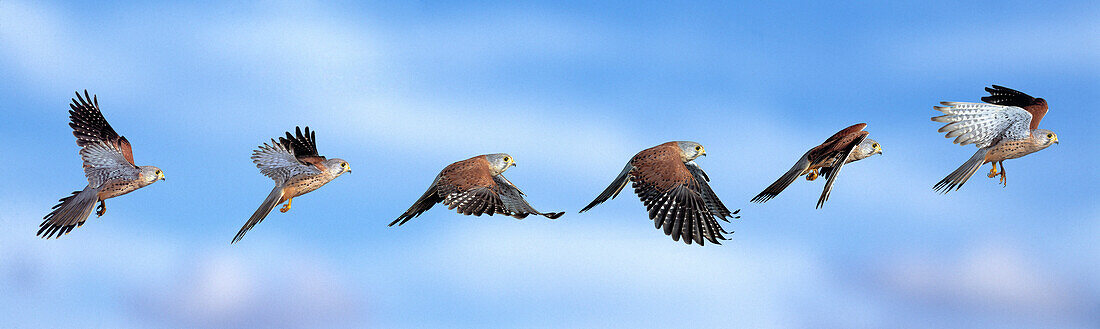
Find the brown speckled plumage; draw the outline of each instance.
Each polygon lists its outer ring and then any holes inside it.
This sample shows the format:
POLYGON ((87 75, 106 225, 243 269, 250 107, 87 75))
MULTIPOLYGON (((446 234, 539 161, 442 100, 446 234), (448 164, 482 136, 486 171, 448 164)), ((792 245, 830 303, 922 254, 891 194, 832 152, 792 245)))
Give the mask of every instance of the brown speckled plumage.
POLYGON ((523 198, 524 194, 513 184, 503 176, 503 172, 509 167, 514 165, 514 158, 504 153, 481 155, 453 163, 445 167, 436 177, 425 193, 405 212, 389 224, 389 226, 400 226, 430 209, 436 204, 440 203, 461 214, 475 216, 500 214, 519 219, 525 218, 532 214, 543 216, 550 219, 557 219, 565 212, 553 212, 545 213, 537 211, 523 198))
POLYGON ((630 181, 636 193, 647 209, 649 217, 657 229, 661 229, 675 241, 704 245, 706 241, 716 244, 728 239, 722 234, 731 234, 722 228, 717 219, 729 222, 728 218, 741 218, 737 214, 739 210, 731 212, 722 203, 708 184, 709 178, 693 160, 706 154, 701 145, 693 142, 667 142, 639 152, 632 158, 612 183, 593 201, 580 211, 586 211, 607 200, 615 197, 630 181))

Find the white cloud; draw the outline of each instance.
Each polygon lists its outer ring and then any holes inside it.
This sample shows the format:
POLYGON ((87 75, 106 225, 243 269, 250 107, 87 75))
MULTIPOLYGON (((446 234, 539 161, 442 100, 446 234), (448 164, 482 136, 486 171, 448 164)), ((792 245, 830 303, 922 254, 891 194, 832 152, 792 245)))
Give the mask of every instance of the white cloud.
POLYGON ((118 94, 127 94, 133 87, 143 85, 142 75, 132 70, 130 53, 120 52, 95 37, 80 32, 88 27, 79 24, 91 22, 86 19, 75 19, 44 3, 31 4, 18 1, 4 1, 0 6, 0 55, 0 60, 21 74, 20 78, 43 90, 65 90, 65 95, 75 88, 95 87, 97 91, 108 90, 118 94))
MULTIPOLYGON (((146 232, 119 225, 130 221, 120 213, 94 219, 61 239, 44 241, 34 235, 40 215, 25 204, 0 201, 0 208, 5 210, 0 216, 0 290, 18 294, 20 305, 79 304, 101 299, 94 292, 101 290, 112 291, 113 298, 106 298, 105 303, 81 309, 73 314, 93 314, 97 317, 114 316, 98 323, 129 323, 140 320, 163 325, 210 326, 304 327, 327 323, 358 322, 363 301, 341 274, 341 270, 307 247, 269 243, 245 247, 224 245, 216 248, 200 247, 167 231, 146 232), (122 313, 99 313, 105 310, 131 310, 136 313, 129 317, 122 313)), ((53 312, 49 307, 31 308, 20 317, 46 317, 53 312)), ((0 300, 0 306, 16 300, 0 300)))
POLYGON ((1086 315, 1091 307, 1081 292, 1071 290, 1072 285, 1062 284, 1066 281, 1058 273, 1025 254, 1018 246, 1019 242, 1004 240, 994 240, 965 248, 965 253, 954 260, 945 260, 942 255, 923 254, 909 255, 886 261, 886 265, 882 268, 881 279, 887 288, 912 301, 927 301, 945 308, 958 308, 981 311, 990 314, 1015 317, 1028 320, 1047 319, 1068 319, 1089 320, 1086 315))

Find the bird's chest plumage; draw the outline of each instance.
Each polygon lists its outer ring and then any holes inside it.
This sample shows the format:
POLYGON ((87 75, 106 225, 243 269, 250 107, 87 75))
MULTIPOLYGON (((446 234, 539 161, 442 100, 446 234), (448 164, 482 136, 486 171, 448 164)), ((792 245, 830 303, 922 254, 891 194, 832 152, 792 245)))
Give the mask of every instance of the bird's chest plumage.
POLYGON ((143 187, 138 180, 110 180, 99 188, 97 195, 100 200, 103 200, 123 195, 143 187))
POLYGON ((321 174, 307 175, 299 175, 288 180, 285 187, 286 193, 293 197, 302 195, 317 189, 334 179, 334 175, 326 173, 319 173, 321 174))
POLYGON ((1040 150, 1041 148, 1029 139, 1022 140, 1004 141, 997 144, 987 155, 985 160, 986 162, 1001 161, 1008 159, 1015 159, 1040 150))

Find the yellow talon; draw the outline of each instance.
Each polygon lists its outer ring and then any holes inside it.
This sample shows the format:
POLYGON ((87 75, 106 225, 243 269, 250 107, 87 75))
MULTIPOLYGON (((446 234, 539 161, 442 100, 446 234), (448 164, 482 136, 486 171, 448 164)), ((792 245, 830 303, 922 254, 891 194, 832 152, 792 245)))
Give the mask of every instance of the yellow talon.
POLYGON ((997 163, 995 162, 991 162, 992 167, 990 171, 987 175, 988 178, 992 178, 997 176, 998 174, 1002 174, 1003 176, 1003 173, 997 171, 997 163))
POLYGON ((818 171, 820 169, 813 169, 806 175, 806 179, 809 181, 813 181, 814 180, 819 176, 818 171))
POLYGON ((284 213, 290 210, 291 208, 292 198, 290 199, 288 199, 286 204, 280 209, 280 212, 284 213))

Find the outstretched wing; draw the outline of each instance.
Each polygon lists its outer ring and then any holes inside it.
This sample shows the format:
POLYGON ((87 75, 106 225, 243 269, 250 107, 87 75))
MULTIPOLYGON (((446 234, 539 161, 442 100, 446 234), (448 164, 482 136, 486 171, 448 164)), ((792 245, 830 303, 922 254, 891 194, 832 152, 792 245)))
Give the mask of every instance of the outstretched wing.
POLYGON ((303 134, 301 127, 296 127, 295 135, 291 135, 290 132, 286 132, 286 137, 280 137, 280 143, 291 148, 296 159, 303 164, 313 166, 322 171, 326 170, 324 163, 325 157, 318 155, 316 146, 315 131, 311 132, 307 125, 303 134))
POLYGON ((973 144, 980 148, 991 146, 1003 139, 1014 140, 1027 139, 1030 135, 1029 123, 1032 117, 1030 113, 1019 107, 977 103, 955 102, 941 102, 942 106, 934 106, 935 109, 946 114, 931 118, 932 121, 948 123, 939 129, 939 132, 946 132, 945 138, 955 138, 954 143, 962 145, 973 144))
MULTIPOLYGON (((134 163, 131 144, 126 138, 119 135, 109 124, 99 109, 97 96, 90 96, 86 89, 83 96, 78 91, 70 106, 70 127, 74 130, 73 134, 77 139, 77 145, 83 148, 90 145, 107 144, 109 151, 118 153, 118 158, 122 159, 131 166, 136 167, 134 163)), ((91 165, 85 162, 85 167, 91 165)))
POLYGON ((711 191, 701 170, 694 171, 681 160, 678 148, 670 144, 662 145, 642 151, 632 160, 633 168, 631 175, 635 192, 647 208, 656 228, 661 229, 676 241, 683 239, 686 244, 696 243, 703 246, 705 240, 715 244, 720 244, 719 240, 728 240, 722 235, 732 233, 723 230, 715 218, 725 219, 731 214, 711 191))
POLYGON ((998 105, 1019 107, 1030 113, 1032 117, 1030 122, 1029 129, 1037 129, 1040 122, 1048 110, 1048 106, 1045 100, 1041 98, 1036 98, 1022 92, 1009 88, 997 85, 990 86, 984 89, 991 94, 981 98, 983 102, 998 105))
POLYGON ((493 189, 496 198, 499 198, 500 206, 495 212, 509 215, 514 217, 521 218, 525 217, 529 214, 540 215, 552 219, 560 218, 565 212, 542 213, 536 210, 523 198, 524 194, 513 184, 501 174, 493 177, 493 180, 495 185, 493 189))
POLYGON ((314 166, 301 163, 295 156, 292 149, 286 144, 278 142, 272 139, 271 144, 265 143, 257 148, 250 157, 264 175, 274 180, 278 184, 282 184, 292 177, 302 174, 315 174, 320 173, 320 170, 314 166))
POLYGON ((848 158, 851 157, 858 145, 864 141, 870 132, 862 131, 857 134, 857 137, 848 143, 842 151, 837 154, 836 161, 833 162, 834 164, 829 171, 826 184, 817 204, 816 208, 821 208, 826 200, 827 201, 831 193, 832 187, 835 180, 843 166, 847 163, 848 158))
POLYGON ((563 212, 551 213, 538 212, 523 199, 523 193, 505 178, 499 175, 494 177, 490 171, 490 165, 483 155, 454 163, 448 166, 439 174, 425 193, 404 213, 389 225, 401 225, 431 208, 436 203, 442 203, 450 209, 462 214, 475 216, 501 214, 521 219, 533 214, 544 216, 553 220, 564 214, 563 212))

